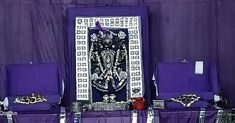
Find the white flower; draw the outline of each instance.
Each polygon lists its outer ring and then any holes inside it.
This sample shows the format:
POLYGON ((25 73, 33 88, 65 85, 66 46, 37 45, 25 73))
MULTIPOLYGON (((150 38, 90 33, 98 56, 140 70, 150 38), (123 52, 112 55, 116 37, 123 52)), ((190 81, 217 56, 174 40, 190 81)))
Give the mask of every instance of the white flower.
POLYGON ((98 41, 98 38, 96 34, 94 33, 89 37, 91 37, 91 41, 98 41))
POLYGON ((123 31, 119 31, 118 35, 119 39, 123 39, 127 36, 126 35, 123 31))

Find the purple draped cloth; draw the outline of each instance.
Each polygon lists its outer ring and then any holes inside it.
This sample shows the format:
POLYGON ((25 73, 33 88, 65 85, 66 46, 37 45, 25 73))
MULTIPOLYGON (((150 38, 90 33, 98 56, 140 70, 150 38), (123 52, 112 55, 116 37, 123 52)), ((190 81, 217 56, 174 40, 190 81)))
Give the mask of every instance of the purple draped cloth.
POLYGON ((50 110, 52 109, 52 105, 57 105, 60 101, 61 93, 61 82, 59 79, 58 73, 57 64, 12 64, 14 65, 9 65, 6 67, 7 71, 7 86, 8 90, 7 92, 7 96, 9 100, 9 110, 13 111, 36 110, 50 110), (28 105, 18 103, 14 103, 15 99, 21 97, 31 96, 32 93, 36 94, 34 96, 40 95, 41 96, 45 97, 46 101, 41 103, 37 103, 28 105))
MULTIPOLYGON (((184 123, 198 123, 199 117, 199 111, 197 110, 181 110, 177 111, 170 110, 166 111, 155 111, 154 114, 155 114, 154 119, 154 123, 165 123, 177 123, 175 122, 184 123), (159 115, 160 119, 161 120, 157 120, 157 115, 159 115)), ((116 111, 114 112, 86 112, 82 114, 82 123, 131 123, 131 112, 129 111, 116 111)), ((48 113, 43 114, 39 114, 35 113, 37 114, 20 114, 13 116, 14 121, 17 123, 58 123, 59 121, 59 114, 46 114, 48 113)), ((217 115, 217 111, 213 110, 209 110, 211 111, 206 111, 205 118, 205 123, 213 123, 216 121, 217 115)), ((138 123, 146 123, 147 117, 147 111, 139 111, 138 113, 138 117, 137 119, 138 123)), ((69 123, 73 123, 73 114, 71 113, 67 113, 67 117, 66 122, 69 123)), ((7 123, 5 117, 1 116, 0 117, 0 121, 4 121, 0 123, 7 123)))
MULTIPOLYGON (((112 6, 127 5, 145 5, 149 6, 150 48, 150 72, 154 70, 156 63, 169 61, 176 62, 186 59, 190 61, 199 60, 210 60, 218 62, 219 74, 222 91, 228 100, 230 107, 235 107, 235 96, 233 96, 235 84, 234 82, 235 76, 235 57, 234 52, 235 44, 234 39, 235 41, 235 1, 231 0, 177 0, 177 2, 173 0, 0 0, 0 96, 2 100, 6 92, 5 85, 5 64, 24 63, 29 63, 30 61, 37 63, 58 62, 62 78, 68 83, 66 78, 67 74, 66 70, 66 66, 68 62, 67 50, 66 17, 66 8, 71 7, 92 6, 96 5, 101 6, 108 5, 112 6)), ((154 93, 154 86, 152 85, 149 89, 154 93)), ((66 95, 70 95, 69 91, 65 89, 66 95)), ((155 94, 151 94, 152 98, 154 98, 155 94)))
MULTIPOLYGON (((193 111, 187 110, 189 111, 182 111, 184 110, 178 111, 173 110, 171 111, 165 111, 161 112, 160 119, 160 123, 178 123, 176 122, 181 123, 199 123, 199 113, 201 112, 197 111, 193 111)), ((211 111, 206 111, 205 116, 205 123, 215 123, 217 116, 217 111, 209 110, 211 111)))
POLYGON ((0 116, 0 123, 7 123, 7 117, 5 116, 0 116))
MULTIPOLYGON (((202 98, 197 101, 196 101, 189 107, 194 108, 201 108, 210 107, 210 103, 208 102, 213 102, 214 98, 214 95, 219 95, 219 89, 217 75, 217 69, 215 64, 213 63, 203 63, 203 72, 204 73, 200 74, 195 73, 196 69, 196 62, 166 62, 162 63, 159 63, 156 68, 155 75, 156 80, 157 78, 158 88, 158 99, 168 100, 171 98, 175 98, 179 96, 181 96, 185 94, 195 94, 199 97, 202 98)), ((165 104, 167 108, 185 108, 183 105, 178 102, 170 101, 166 101, 165 104)))

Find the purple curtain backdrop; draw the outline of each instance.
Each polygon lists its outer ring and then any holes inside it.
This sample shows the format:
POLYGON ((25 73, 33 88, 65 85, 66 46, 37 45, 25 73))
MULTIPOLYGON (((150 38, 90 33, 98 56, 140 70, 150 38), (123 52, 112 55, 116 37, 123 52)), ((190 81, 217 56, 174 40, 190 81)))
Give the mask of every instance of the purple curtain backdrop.
MULTIPOLYGON (((214 61, 218 63, 221 88, 223 93, 228 100, 230 106, 235 108, 235 98, 233 95, 235 84, 235 57, 233 49, 235 48, 235 20, 235 1, 231 0, 0 0, 0 97, 3 98, 5 94, 5 64, 24 63, 28 63, 32 61, 34 63, 42 63, 55 62, 60 65, 60 70, 61 76, 67 84, 68 82, 66 78, 67 74, 66 67, 68 63, 67 52, 66 17, 66 10, 68 7, 116 5, 145 5, 149 6, 150 24, 150 48, 151 62, 150 67, 152 72, 157 62, 172 61, 180 61, 184 59, 191 61, 197 60, 214 61)), ((154 94, 151 94, 152 98, 154 98, 154 94)), ((154 88, 152 88, 152 92, 154 92, 154 88)))

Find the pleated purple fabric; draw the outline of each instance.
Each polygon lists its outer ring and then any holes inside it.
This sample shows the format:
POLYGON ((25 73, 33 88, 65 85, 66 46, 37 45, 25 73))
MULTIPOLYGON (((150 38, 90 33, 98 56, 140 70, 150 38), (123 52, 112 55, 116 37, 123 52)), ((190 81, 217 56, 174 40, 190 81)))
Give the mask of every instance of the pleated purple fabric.
MULTIPOLYGON (((14 64, 27 63, 31 62, 36 63, 42 63, 55 62, 59 63, 61 76, 65 81, 65 83, 69 83, 66 78, 68 74, 66 68, 68 61, 67 49, 66 18, 66 10, 68 7, 95 6, 102 6, 106 5, 110 6, 129 5, 145 5, 149 6, 150 34, 150 71, 153 72, 155 65, 159 62, 171 61, 176 62, 186 59, 190 61, 199 60, 218 62, 220 83, 222 91, 228 101, 230 107, 235 107, 235 97, 233 95, 235 84, 234 80, 235 78, 235 55, 233 54, 235 46, 235 10, 235 1, 231 0, 145 0, 0 0, 0 95, 2 99, 6 93, 5 80, 5 64, 14 64)), ((155 93, 153 85, 148 88, 155 93)), ((156 94, 152 93, 150 96, 154 98, 156 94)), ((64 99, 64 103, 69 100, 64 99)))
MULTIPOLYGON (((154 114, 154 123, 198 123, 199 121, 199 111, 195 110, 191 110, 183 111, 181 110, 177 111, 173 111, 167 110, 169 111, 155 111, 154 114), (159 119, 156 117, 159 116, 159 119)), ((82 114, 82 123, 131 123, 131 112, 129 111, 116 111, 114 112, 86 112, 82 114)), ((14 114, 13 119, 15 123, 58 123, 59 121, 59 114, 50 114, 44 113, 46 114, 33 113, 35 114, 21 114, 15 115, 14 114)), ((206 111, 205 116, 205 123, 214 123, 216 120, 217 115, 217 111, 209 110, 211 111, 206 111)), ((140 111, 139 110, 137 119, 138 123, 146 123, 147 119, 147 111, 140 111)), ((68 113, 66 119, 66 123, 73 123, 74 121, 73 117, 74 118, 72 113, 68 113)), ((1 123, 7 123, 7 121, 6 117, 0 116, 0 119, 1 123)))

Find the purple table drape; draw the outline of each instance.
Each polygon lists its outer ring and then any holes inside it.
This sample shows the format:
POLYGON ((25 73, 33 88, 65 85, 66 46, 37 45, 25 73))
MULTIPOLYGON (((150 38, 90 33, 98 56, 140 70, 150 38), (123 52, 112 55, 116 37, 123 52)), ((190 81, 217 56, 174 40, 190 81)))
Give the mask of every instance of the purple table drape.
MULTIPOLYGON (((66 9, 70 7, 100 6, 107 5, 113 6, 124 5, 145 5, 149 6, 150 48, 150 71, 153 72, 156 63, 168 61, 181 61, 182 59, 186 59, 190 61, 199 60, 214 61, 218 63, 220 81, 222 92, 227 97, 230 108, 235 106, 235 96, 233 96, 235 84, 234 80, 235 78, 235 55, 233 54, 235 46, 234 38, 235 39, 235 0, 0 0, 0 96, 2 100, 6 92, 5 81, 5 64, 22 63, 28 63, 31 61, 34 63, 42 63, 55 62, 59 63, 61 76, 68 86, 66 67, 68 63, 67 49, 66 18, 66 9)), ((155 92, 153 85, 150 92, 155 92)), ((154 93, 150 95, 154 98, 154 93)), ((66 98, 64 102, 68 103, 66 98)), ((66 93, 70 90, 66 90, 66 93)))
POLYGON ((104 123, 130 123, 131 121, 131 117, 130 119, 131 113, 128 111, 117 111, 115 112, 87 112, 83 113, 83 117, 82 122, 87 123, 92 123, 90 122, 97 123, 97 122, 104 123))
POLYGON ((13 117, 15 123, 58 123, 59 121, 59 115, 57 114, 20 114, 15 116, 14 115, 14 119, 13 117))
MULTIPOLYGON (((191 110, 186 111, 180 110, 182 111, 175 111, 171 110, 173 111, 164 111, 160 113, 160 122, 163 123, 198 123, 199 121, 199 113, 201 112, 197 111, 189 111, 191 110)), ((209 110, 211 111, 206 111, 205 116, 205 123, 214 123, 216 121, 217 115, 217 111, 209 110)))
MULTIPOLYGON (((131 112, 129 111, 116 111, 112 112, 86 112, 82 114, 82 123, 130 123, 131 121, 131 112)), ((154 111, 155 116, 154 117, 154 122, 157 123, 168 123, 198 123, 199 117, 199 111, 193 110, 188 110, 182 111, 184 110, 181 110, 177 111, 154 111), (159 116, 160 120, 157 120, 157 115, 159 116)), ((21 114, 15 115, 14 114, 13 119, 15 123, 58 123, 59 121, 59 114, 32 114, 28 113, 30 114, 21 114)), ((206 111, 205 123, 213 123, 216 121, 217 115, 217 111, 216 111, 210 110, 212 111, 206 111)), ((137 119, 138 123, 146 123, 147 117, 147 111, 139 111, 138 113, 138 117, 137 119)), ((72 123, 74 122, 73 117, 73 113, 67 113, 67 117, 66 122, 68 123, 72 123)), ((1 116, 0 119, 1 123, 7 123, 6 121, 6 117, 1 116)))
POLYGON ((7 117, 5 116, 0 116, 0 123, 7 123, 7 117))

